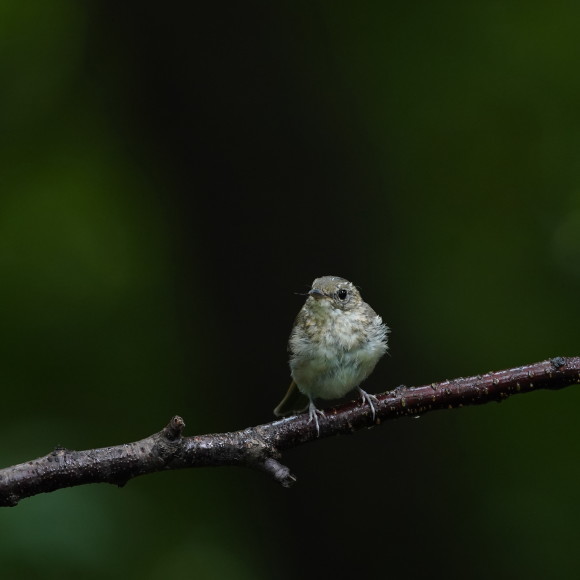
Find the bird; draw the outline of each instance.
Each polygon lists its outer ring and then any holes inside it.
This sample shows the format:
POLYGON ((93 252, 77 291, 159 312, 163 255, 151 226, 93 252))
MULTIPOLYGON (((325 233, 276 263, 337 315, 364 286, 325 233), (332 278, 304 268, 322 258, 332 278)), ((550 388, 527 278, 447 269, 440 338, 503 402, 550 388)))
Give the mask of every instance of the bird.
POLYGON ((314 421, 318 437, 320 433, 318 417, 325 415, 315 404, 316 399, 330 400, 343 397, 354 389, 358 390, 364 404, 368 404, 375 420, 377 398, 363 390, 360 385, 372 372, 380 358, 386 353, 389 329, 380 316, 363 300, 359 291, 351 282, 339 276, 324 276, 314 280, 305 302, 295 320, 288 343, 289 359, 292 381, 286 395, 274 410, 277 417, 309 411, 309 423, 314 421))

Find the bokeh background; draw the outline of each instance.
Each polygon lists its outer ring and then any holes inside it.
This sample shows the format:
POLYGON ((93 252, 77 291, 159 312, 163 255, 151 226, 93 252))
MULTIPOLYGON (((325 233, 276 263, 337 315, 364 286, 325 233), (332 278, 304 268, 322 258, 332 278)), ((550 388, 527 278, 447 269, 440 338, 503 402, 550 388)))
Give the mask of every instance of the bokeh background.
MULTIPOLYGON (((285 341, 313 278, 330 273, 351 279, 392 328, 390 352, 366 384, 371 392, 503 369, 556 356, 577 355, 580 281, 580 77, 578 73, 580 4, 537 2, 267 2, 170 4, 54 1, 0 3, 0 465, 6 466, 46 454, 56 445, 80 450, 136 440, 161 429, 175 413, 185 417, 188 434, 228 431, 267 421, 289 382, 285 341)), ((157 474, 133 480, 123 489, 97 484, 35 497, 0 511, 0 560, 5 578, 261 578, 327 577, 568 578, 580 575, 580 540, 578 388, 557 392, 539 392, 486 406, 429 414, 418 420, 403 419, 348 437, 320 441, 288 452, 284 459, 299 478, 293 489, 282 489, 261 473, 237 469, 201 469, 157 474)))

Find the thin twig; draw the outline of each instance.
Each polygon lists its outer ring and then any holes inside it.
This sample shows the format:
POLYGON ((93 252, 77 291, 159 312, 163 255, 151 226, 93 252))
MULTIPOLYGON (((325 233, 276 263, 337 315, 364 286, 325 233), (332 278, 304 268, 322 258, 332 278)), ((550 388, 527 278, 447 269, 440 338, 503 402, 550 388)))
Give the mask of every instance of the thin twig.
MULTIPOLYGON (((308 422, 308 414, 302 414, 235 432, 184 437, 182 433, 186 423, 177 415, 163 430, 137 442, 92 450, 76 451, 60 448, 41 458, 0 470, 0 506, 15 506, 21 499, 67 487, 91 483, 107 482, 121 486, 134 477, 159 471, 196 467, 232 465, 245 466, 267 472, 286 488, 295 482, 295 478, 286 467, 278 461, 282 451, 317 439, 316 425, 308 422)), ((559 357, 534 364, 467 378, 461 378, 418 387, 401 387, 377 396, 375 425, 397 417, 422 415, 430 411, 505 400, 509 396, 541 389, 560 389, 580 382, 580 357, 563 358, 559 357)), ((327 410, 320 420, 320 438, 353 432, 373 425, 370 408, 355 400, 327 410)))

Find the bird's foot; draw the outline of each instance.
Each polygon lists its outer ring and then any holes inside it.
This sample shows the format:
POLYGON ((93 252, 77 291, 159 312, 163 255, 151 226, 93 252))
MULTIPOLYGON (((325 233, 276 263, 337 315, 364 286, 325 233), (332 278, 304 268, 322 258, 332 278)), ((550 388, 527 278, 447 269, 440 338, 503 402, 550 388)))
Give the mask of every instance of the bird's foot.
POLYGON ((375 404, 378 405, 380 400, 374 395, 368 393, 358 386, 359 393, 361 396, 363 406, 366 402, 371 408, 373 422, 375 421, 376 415, 376 411, 375 404))
POLYGON ((309 404, 308 413, 309 411, 309 418, 308 423, 312 423, 313 419, 315 424, 317 433, 317 437, 319 437, 320 431, 319 427, 319 423, 317 415, 324 416, 324 411, 317 409, 312 399, 309 404))

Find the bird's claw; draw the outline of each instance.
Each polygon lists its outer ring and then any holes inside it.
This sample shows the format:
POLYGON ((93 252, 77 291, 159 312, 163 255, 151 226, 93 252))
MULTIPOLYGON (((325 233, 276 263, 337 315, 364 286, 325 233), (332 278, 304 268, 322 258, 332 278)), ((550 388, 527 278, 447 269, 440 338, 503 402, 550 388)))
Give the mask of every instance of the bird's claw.
POLYGON ((375 421, 376 415, 376 411, 375 404, 378 405, 380 400, 374 395, 368 393, 358 386, 358 390, 361 396, 363 406, 366 402, 371 409, 373 422, 375 421))
POLYGON ((309 418, 308 423, 312 423, 313 419, 315 424, 317 433, 317 437, 319 437, 320 433, 319 423, 317 415, 324 416, 324 411, 317 409, 313 401, 310 401, 309 406, 309 418))

